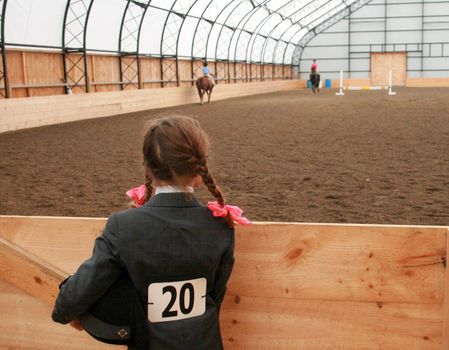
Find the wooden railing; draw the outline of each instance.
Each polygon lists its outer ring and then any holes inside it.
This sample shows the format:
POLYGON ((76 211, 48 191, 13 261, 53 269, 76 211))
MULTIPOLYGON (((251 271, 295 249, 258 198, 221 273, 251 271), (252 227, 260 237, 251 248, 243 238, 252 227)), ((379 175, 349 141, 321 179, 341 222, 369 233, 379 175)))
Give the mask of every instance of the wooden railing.
MULTIPOLYGON (((449 281, 446 267, 448 236, 448 227, 348 225, 276 223, 256 223, 247 227, 236 227, 236 263, 222 309, 221 324, 225 349, 359 350, 363 349, 402 350, 447 350, 449 346, 449 281)), ((0 216, 0 347, 19 349, 100 349, 112 347, 94 341, 84 333, 52 322, 50 318, 51 308, 59 281, 91 254, 94 239, 103 230, 105 219, 0 216)))

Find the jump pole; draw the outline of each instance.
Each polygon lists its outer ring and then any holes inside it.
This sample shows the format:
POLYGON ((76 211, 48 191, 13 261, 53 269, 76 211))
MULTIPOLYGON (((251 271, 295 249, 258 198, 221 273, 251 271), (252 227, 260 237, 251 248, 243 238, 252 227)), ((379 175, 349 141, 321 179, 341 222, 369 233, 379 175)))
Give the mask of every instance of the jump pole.
POLYGON ((396 95, 396 92, 393 92, 392 89, 392 71, 390 68, 389 73, 389 78, 388 91, 388 95, 396 95))
POLYGON ((340 71, 340 85, 339 92, 336 93, 337 96, 342 96, 344 95, 343 78, 343 71, 340 71))
MULTIPOLYGON (((350 90, 380 90, 387 89, 388 91, 388 95, 397 95, 395 94, 397 93, 392 91, 392 72, 393 71, 389 70, 388 82, 388 86, 348 86, 347 89, 350 90)), ((343 85, 343 71, 340 71, 340 83, 339 92, 336 93, 337 96, 341 96, 345 95, 344 91, 345 87, 343 85)))

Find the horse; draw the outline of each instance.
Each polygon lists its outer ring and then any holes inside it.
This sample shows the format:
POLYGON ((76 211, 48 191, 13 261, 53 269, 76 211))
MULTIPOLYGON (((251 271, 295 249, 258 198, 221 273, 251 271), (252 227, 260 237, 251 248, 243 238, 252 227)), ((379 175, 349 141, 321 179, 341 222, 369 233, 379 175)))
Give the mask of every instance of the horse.
POLYGON ((313 71, 310 75, 309 77, 311 82, 311 87, 314 94, 318 91, 319 92, 320 92, 319 88, 320 78, 320 74, 319 74, 315 71, 313 71))
POLYGON ((203 104, 203 98, 205 93, 207 93, 208 97, 208 104, 210 104, 210 100, 212 92, 214 86, 211 80, 206 76, 201 76, 203 77, 198 78, 195 83, 197 88, 201 103, 202 106, 203 104))

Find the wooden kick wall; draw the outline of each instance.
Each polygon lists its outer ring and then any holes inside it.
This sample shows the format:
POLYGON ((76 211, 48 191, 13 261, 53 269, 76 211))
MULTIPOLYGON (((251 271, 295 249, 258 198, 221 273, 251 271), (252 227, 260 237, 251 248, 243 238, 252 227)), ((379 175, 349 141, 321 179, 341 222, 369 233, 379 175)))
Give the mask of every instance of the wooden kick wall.
MULTIPOLYGON (((29 98, 16 98, 0 100, 0 132, 4 132, 47 125, 109 116, 191 103, 199 103, 199 99, 195 88, 191 86, 181 87, 169 87, 137 90, 130 85, 125 91, 119 91, 53 96, 45 96, 29 98)), ((305 86, 305 82, 297 80, 278 80, 248 83, 227 84, 219 83, 214 90, 212 97, 212 101, 234 97, 265 93, 276 91, 295 89, 305 86)), ((102 85, 103 90, 113 87, 112 85, 102 85)))
MULTIPOLYGON (((63 54, 59 52, 48 52, 11 50, 6 50, 8 78, 11 88, 11 97, 27 97, 65 94, 64 83, 63 54)), ((85 93, 87 84, 89 92, 98 92, 117 91, 121 90, 121 83, 125 83, 124 90, 138 89, 138 79, 136 74, 137 64, 134 57, 125 57, 121 59, 125 71, 123 82, 120 78, 120 57, 113 55, 104 55, 88 54, 87 59, 87 71, 89 79, 86 85, 83 75, 84 67, 81 53, 69 53, 66 60, 71 80, 79 82, 80 86, 73 88, 73 93, 85 93)), ((236 75, 235 63, 221 62, 209 62, 210 71, 213 75, 217 74, 219 82, 224 84, 228 83, 286 79, 291 79, 291 66, 248 64, 249 69, 242 69, 236 75), (278 73, 275 77, 271 73, 274 68, 278 73)), ((139 57, 142 84, 141 89, 177 86, 176 71, 176 61, 172 59, 164 59, 161 68, 161 58, 139 57)), ((193 79, 201 75, 201 60, 196 66, 189 60, 178 60, 179 81, 179 87, 193 86, 193 79)), ((244 66, 247 64, 237 63, 244 66)))
MULTIPOLYGON (((225 349, 262 350, 266 349, 319 350, 447 350, 449 346, 449 279, 446 265, 448 248, 448 227, 262 223, 257 223, 246 227, 236 227, 236 262, 222 309, 221 324, 225 349)), ((94 239, 103 230, 105 219, 71 218, 15 217, 1 216, 0 222, 0 315, 0 347, 14 349, 105 349, 114 347, 101 344, 70 327, 52 323, 50 313, 59 280, 72 271, 90 255, 94 239)))

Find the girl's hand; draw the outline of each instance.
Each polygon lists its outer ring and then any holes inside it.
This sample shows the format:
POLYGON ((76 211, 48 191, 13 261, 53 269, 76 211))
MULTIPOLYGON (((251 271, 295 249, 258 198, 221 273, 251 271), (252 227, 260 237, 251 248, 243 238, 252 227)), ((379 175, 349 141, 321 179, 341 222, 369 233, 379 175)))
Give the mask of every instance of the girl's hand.
POLYGON ((80 320, 75 320, 71 322, 70 323, 71 326, 79 331, 83 331, 84 329, 80 322, 78 321, 80 320))

